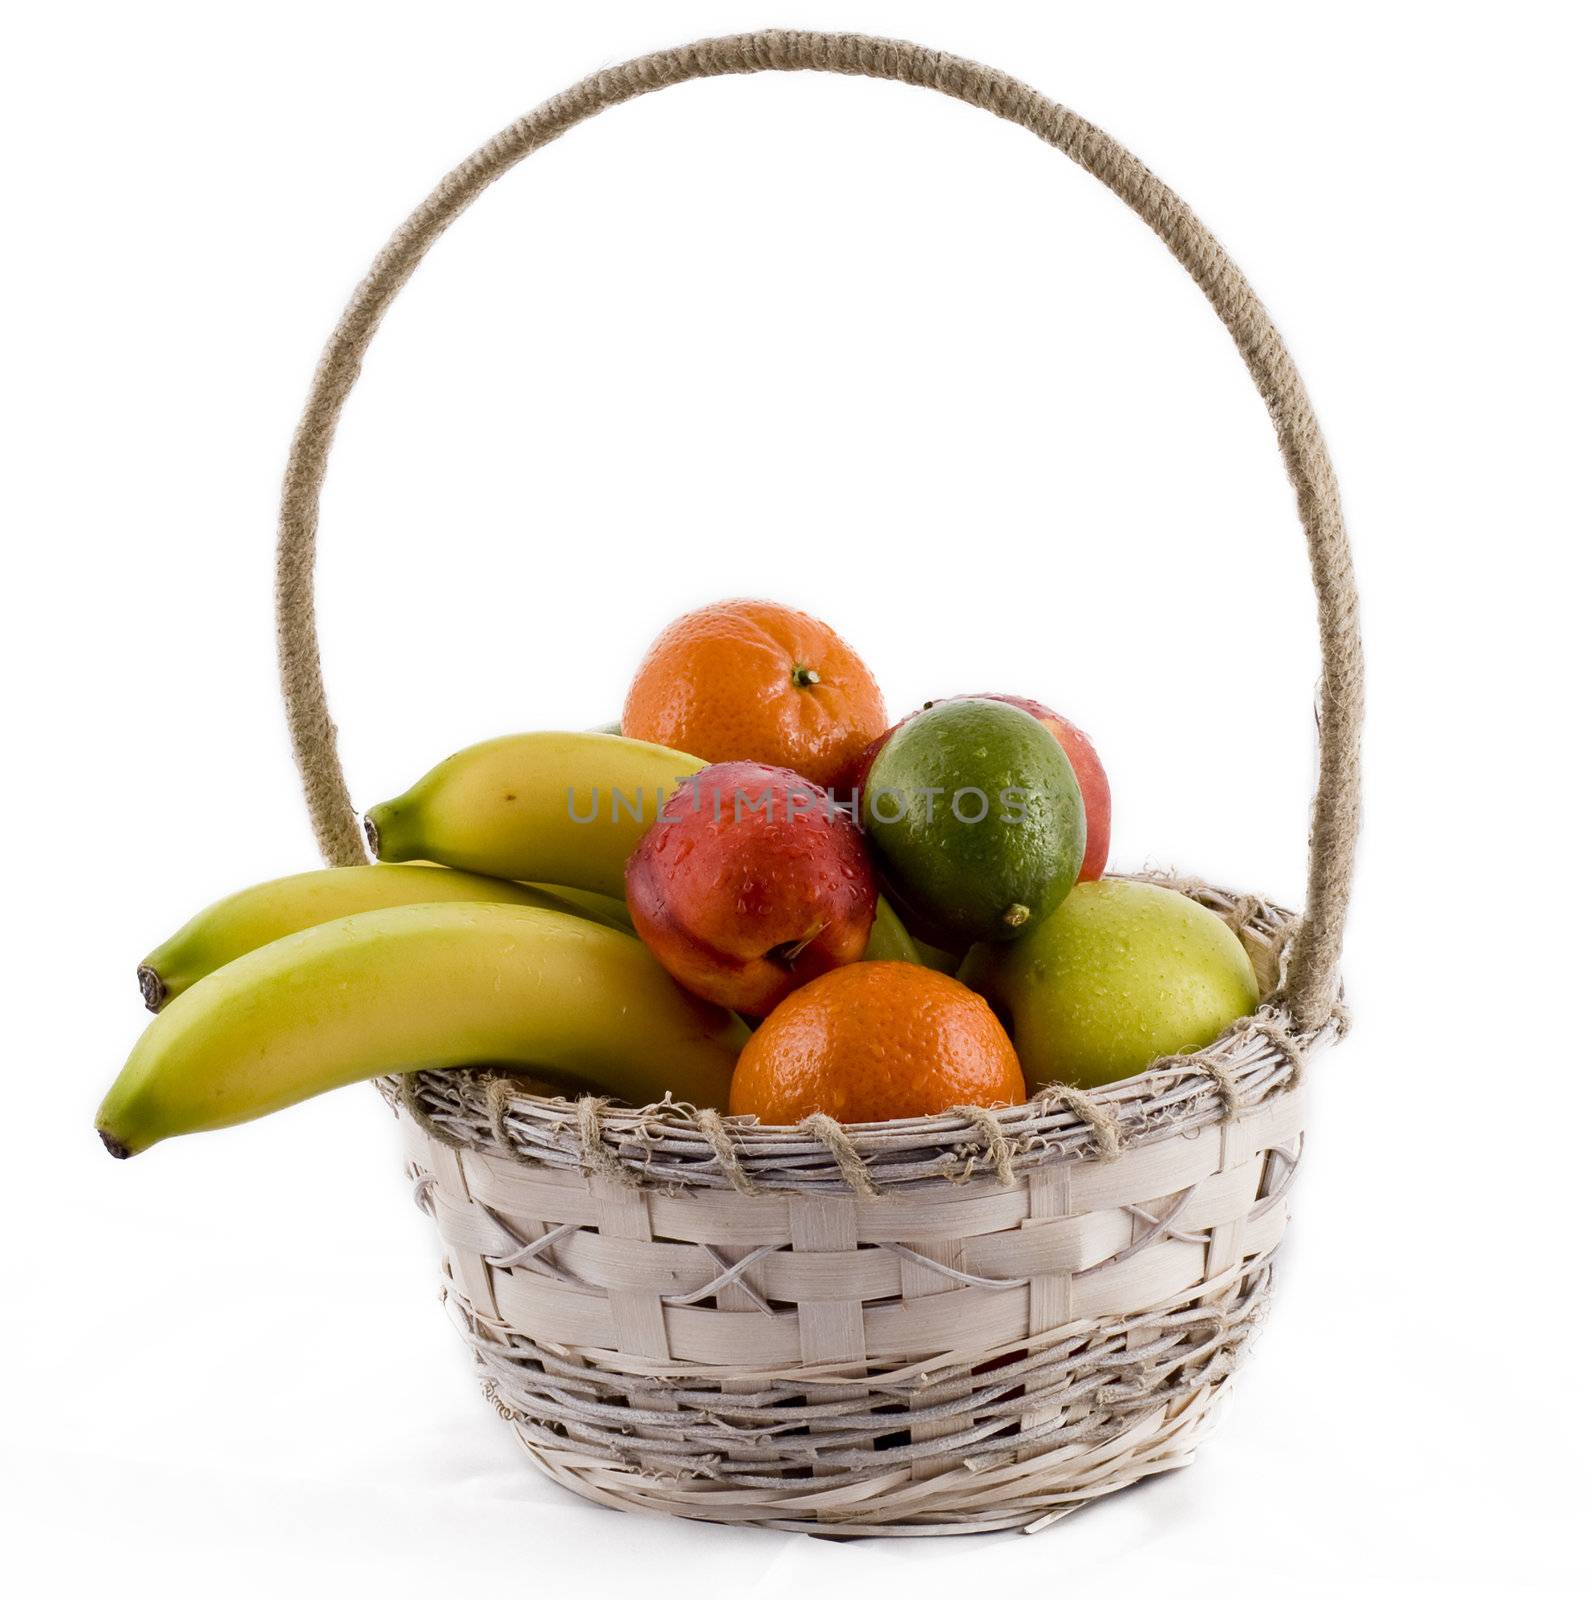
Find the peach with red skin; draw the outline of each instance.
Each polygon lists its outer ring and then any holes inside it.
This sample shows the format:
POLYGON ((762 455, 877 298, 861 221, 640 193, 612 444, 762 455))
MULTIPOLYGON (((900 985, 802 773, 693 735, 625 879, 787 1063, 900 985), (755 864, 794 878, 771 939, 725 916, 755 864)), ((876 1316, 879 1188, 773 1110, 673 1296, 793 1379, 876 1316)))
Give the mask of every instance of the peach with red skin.
POLYGON ((746 761, 709 766, 675 790, 627 863, 627 902, 636 931, 670 975, 689 991, 750 1016, 765 1016, 795 987, 864 955, 875 913, 877 886, 860 830, 843 810, 829 803, 825 790, 787 770, 746 761))
MULTIPOLYGON (((1005 703, 1023 710, 1044 724, 1063 748, 1078 781, 1086 817, 1086 849, 1077 882, 1101 879, 1106 869, 1111 834, 1111 793, 1106 773, 1088 736, 1078 727, 1039 701, 1024 697, 1003 694, 953 695, 952 700, 977 699, 1005 703)), ((873 762, 889 738, 911 717, 906 717, 862 749, 833 784, 838 801, 846 801, 852 788, 862 793, 873 762)))

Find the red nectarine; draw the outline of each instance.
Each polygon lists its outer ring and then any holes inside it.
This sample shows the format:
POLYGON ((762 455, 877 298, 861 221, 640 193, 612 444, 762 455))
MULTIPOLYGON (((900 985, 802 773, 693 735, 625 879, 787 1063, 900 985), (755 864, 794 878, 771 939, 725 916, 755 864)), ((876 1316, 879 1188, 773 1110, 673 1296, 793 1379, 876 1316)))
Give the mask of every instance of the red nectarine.
POLYGON ((636 931, 674 979, 694 993, 750 1016, 764 1016, 800 984, 863 955, 875 914, 877 887, 858 825, 820 788, 789 771, 749 761, 710 765, 677 788, 629 860, 626 871, 627 902, 636 931))

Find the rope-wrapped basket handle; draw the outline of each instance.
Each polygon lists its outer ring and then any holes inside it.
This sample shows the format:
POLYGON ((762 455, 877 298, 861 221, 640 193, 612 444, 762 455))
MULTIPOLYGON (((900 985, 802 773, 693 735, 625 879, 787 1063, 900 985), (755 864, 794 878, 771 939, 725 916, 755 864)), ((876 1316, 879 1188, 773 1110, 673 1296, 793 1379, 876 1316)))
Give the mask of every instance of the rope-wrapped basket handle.
POLYGON ((596 73, 514 122, 451 171, 394 234, 356 290, 323 352, 290 452, 280 510, 276 597, 280 670, 293 746, 320 851, 331 866, 365 861, 362 833, 340 763, 324 689, 314 611, 313 576, 320 493, 337 421, 382 316, 435 240, 491 182, 588 117, 651 91, 699 78, 770 71, 815 70, 893 80, 936 90, 1026 128, 1100 180, 1147 223, 1197 282, 1234 340, 1270 412, 1306 536, 1318 608, 1322 661, 1318 714, 1321 759, 1312 812, 1306 907, 1291 945, 1283 999, 1302 1029, 1320 1027, 1332 1012, 1359 820, 1359 751, 1364 682, 1355 585, 1335 476, 1317 421, 1295 366, 1261 302, 1215 239, 1176 194, 1107 134, 1022 83, 987 67, 909 43, 845 34, 772 31, 717 38, 654 54, 596 73))

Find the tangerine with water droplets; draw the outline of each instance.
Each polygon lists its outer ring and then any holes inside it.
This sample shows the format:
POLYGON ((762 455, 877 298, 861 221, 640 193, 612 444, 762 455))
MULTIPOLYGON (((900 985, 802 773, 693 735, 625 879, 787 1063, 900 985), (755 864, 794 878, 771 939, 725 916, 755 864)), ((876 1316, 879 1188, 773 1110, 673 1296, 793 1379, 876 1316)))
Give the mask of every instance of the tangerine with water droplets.
POLYGON ((729 1107, 734 1115, 754 1114, 765 1124, 791 1125, 818 1111, 848 1124, 932 1115, 963 1105, 1016 1104, 1027 1098, 1023 1073, 1010 1038, 985 1000, 947 974, 902 962, 868 961, 838 968, 792 992, 767 1018, 742 1050, 731 1084, 729 1107))
POLYGON ((620 723, 625 736, 688 752, 708 762, 753 761, 792 770, 813 783, 826 787, 888 723, 878 684, 858 656, 828 625, 806 614, 769 601, 731 599, 678 617, 651 645, 629 689, 620 723))

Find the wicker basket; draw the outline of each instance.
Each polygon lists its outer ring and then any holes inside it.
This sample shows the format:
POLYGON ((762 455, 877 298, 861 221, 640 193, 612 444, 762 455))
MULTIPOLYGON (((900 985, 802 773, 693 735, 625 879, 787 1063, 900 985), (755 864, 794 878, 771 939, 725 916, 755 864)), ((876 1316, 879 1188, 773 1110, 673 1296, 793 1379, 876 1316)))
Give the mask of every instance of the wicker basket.
POLYGON ((672 83, 726 73, 815 68, 930 86, 1025 126, 1099 177, 1151 225, 1200 285, 1235 339, 1271 411, 1308 539, 1323 638, 1319 774, 1304 917, 1199 883, 1178 883, 1238 931, 1263 980, 1263 1007, 1212 1046, 1095 1092, 1053 1086, 1024 1106, 878 1124, 771 1128, 672 1103, 636 1110, 535 1097, 485 1073, 422 1073, 381 1085, 408 1130, 415 1194, 443 1240, 445 1293, 482 1370, 487 1395, 550 1477, 609 1506, 836 1535, 918 1534, 1044 1526, 1086 1501, 1189 1460, 1265 1307, 1303 1133, 1302 1068, 1311 1049, 1342 1031, 1336 972, 1357 822, 1361 673, 1353 580, 1332 470, 1303 387, 1263 308, 1215 241, 1171 192, 1106 135, 1026 87, 986 68, 911 45, 852 36, 771 32, 709 41, 598 73, 509 127, 447 177, 379 256, 330 340, 294 444, 283 497, 278 592, 283 680, 294 744, 322 852, 333 865, 362 861, 362 839, 337 757, 319 666, 311 593, 319 492, 336 421, 382 313, 435 238, 483 188, 525 156, 599 110, 672 83))

